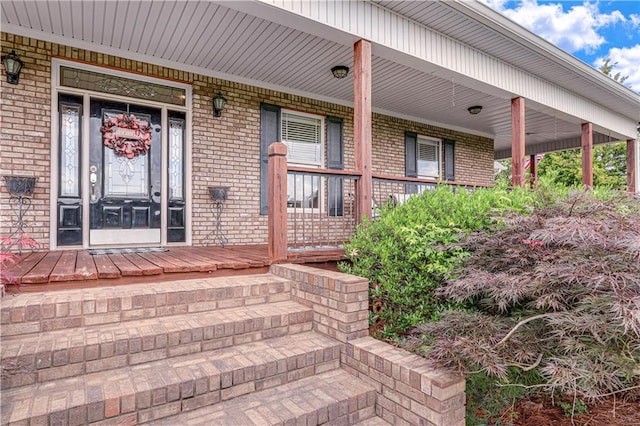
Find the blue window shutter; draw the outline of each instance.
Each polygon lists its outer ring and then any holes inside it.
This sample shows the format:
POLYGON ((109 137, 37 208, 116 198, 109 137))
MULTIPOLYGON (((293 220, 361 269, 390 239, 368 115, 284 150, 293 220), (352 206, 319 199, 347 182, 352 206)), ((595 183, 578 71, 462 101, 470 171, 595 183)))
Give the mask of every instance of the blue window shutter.
POLYGON ((264 103, 261 103, 260 108, 260 214, 264 215, 268 214, 268 146, 275 142, 278 142, 280 138, 281 114, 281 108, 277 106, 264 103))
MULTIPOLYGON (((412 132, 407 131, 405 134, 405 176, 417 178, 417 134, 412 132)), ((417 186, 413 184, 405 184, 405 193, 417 193, 417 186)))
POLYGON ((405 132, 405 177, 417 177, 417 134, 412 132, 405 132))
POLYGON ((445 139, 444 142, 444 172, 446 181, 455 181, 455 140, 445 139))
MULTIPOLYGON (((329 116, 327 118, 327 168, 334 170, 343 170, 344 166, 343 131, 343 119, 329 116)), ((328 178, 328 190, 329 212, 329 216, 343 216, 343 183, 341 179, 337 178, 328 178)))

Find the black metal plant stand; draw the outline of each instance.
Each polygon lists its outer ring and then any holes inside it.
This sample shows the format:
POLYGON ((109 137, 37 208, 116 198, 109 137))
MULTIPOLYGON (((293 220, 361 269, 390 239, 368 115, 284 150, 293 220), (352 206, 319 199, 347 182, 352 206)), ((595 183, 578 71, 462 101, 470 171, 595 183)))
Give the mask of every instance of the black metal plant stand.
POLYGON ((24 219, 32 204, 31 202, 37 177, 8 176, 4 176, 4 181, 10 196, 8 203, 17 218, 13 223, 13 231, 10 236, 3 240, 2 245, 2 251, 9 251, 12 247, 17 246, 19 254, 22 254, 24 227, 26 223, 24 219))
POLYGON ((217 244, 223 247, 228 243, 228 240, 222 229, 221 217, 225 201, 227 200, 229 187, 209 187, 209 193, 212 201, 211 208, 214 228, 205 238, 205 242, 207 245, 212 244, 217 244))

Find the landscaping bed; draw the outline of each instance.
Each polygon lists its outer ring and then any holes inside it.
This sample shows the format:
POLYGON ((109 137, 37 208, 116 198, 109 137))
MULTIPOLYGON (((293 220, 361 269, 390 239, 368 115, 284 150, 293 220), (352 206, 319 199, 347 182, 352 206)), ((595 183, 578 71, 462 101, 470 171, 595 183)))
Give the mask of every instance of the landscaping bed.
POLYGON ((519 401, 513 411, 516 415, 512 421, 513 426, 529 426, 533 425, 540 426, 573 426, 577 425, 586 426, 627 426, 640 425, 640 396, 623 399, 612 397, 608 397, 594 404, 587 404, 587 412, 574 415, 573 420, 570 414, 565 412, 560 406, 556 405, 549 399, 524 399, 519 401))

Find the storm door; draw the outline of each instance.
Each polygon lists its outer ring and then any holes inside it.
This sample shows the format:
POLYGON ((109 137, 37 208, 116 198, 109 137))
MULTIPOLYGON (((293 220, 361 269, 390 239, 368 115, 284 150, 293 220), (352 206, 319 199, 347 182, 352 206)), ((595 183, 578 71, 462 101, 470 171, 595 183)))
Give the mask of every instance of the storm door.
POLYGON ((90 246, 108 245, 148 245, 161 243, 162 134, 160 109, 126 103, 92 99, 90 103, 90 141, 89 164, 90 225, 89 240, 90 246))

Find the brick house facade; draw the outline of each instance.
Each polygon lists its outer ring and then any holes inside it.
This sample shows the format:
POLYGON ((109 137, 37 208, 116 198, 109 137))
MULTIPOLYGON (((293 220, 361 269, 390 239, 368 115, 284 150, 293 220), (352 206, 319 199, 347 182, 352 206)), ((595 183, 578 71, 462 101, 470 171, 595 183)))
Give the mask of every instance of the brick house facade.
MULTIPOLYGON (((50 194, 52 170, 51 143, 57 139, 51 135, 52 106, 57 101, 52 99, 52 57, 101 67, 129 72, 132 76, 143 75, 189 84, 192 88, 191 123, 191 158, 185 159, 191 163, 192 177, 192 245, 202 245, 204 239, 212 230, 210 203, 207 188, 213 184, 231 187, 222 220, 230 244, 262 244, 266 243, 267 217, 260 214, 260 177, 259 173, 260 143, 260 104, 264 102, 297 111, 341 118, 344 124, 344 168, 351 171, 354 167, 353 138, 353 110, 349 107, 220 79, 153 65, 3 32, 1 36, 2 53, 16 50, 25 65, 18 86, 1 81, 2 98, 0 106, 1 175, 22 175, 39 177, 25 229, 44 248, 50 248, 50 234, 55 224, 51 223, 50 194), (212 94, 218 91, 224 92, 227 102, 222 118, 213 118, 211 104, 212 94)), ((456 140, 455 163, 456 180, 488 185, 493 183, 493 139, 374 113, 372 120, 373 172, 387 175, 404 176, 404 134, 408 131, 427 136, 456 140)), ((5 201, 0 206, 3 234, 9 230, 13 214, 5 201)), ((0 188, 3 200, 7 199, 6 188, 0 188)))

